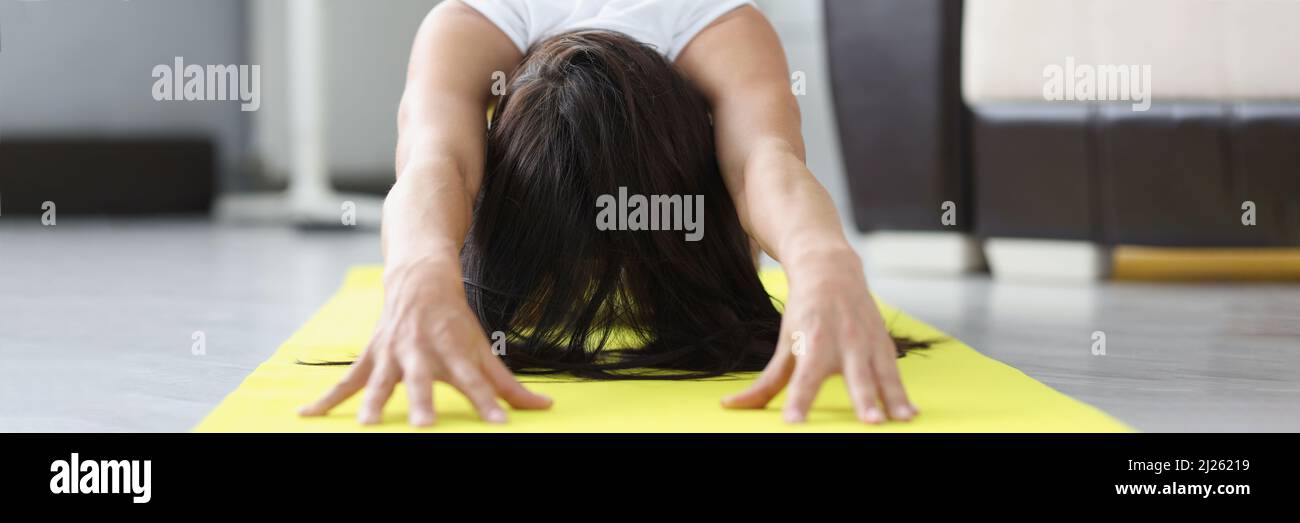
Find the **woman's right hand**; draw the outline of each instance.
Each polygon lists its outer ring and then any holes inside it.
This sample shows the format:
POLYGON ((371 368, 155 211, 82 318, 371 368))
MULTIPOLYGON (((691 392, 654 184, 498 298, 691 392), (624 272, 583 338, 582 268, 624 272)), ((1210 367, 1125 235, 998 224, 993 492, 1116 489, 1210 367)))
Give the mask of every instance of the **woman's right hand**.
POLYGON ((456 260, 424 259, 409 263, 395 264, 385 269, 384 280, 386 298, 376 331, 363 355, 351 367, 342 380, 316 402, 300 409, 302 416, 321 416, 362 389, 367 389, 357 419, 362 424, 379 424, 383 408, 400 380, 405 382, 409 400, 409 423, 414 426, 429 426, 437 420, 433 404, 433 381, 444 381, 455 387, 468 398, 484 422, 499 423, 507 422, 507 415, 495 399, 499 396, 515 409, 548 409, 552 399, 526 390, 497 356, 492 354, 488 340, 468 305, 456 260))

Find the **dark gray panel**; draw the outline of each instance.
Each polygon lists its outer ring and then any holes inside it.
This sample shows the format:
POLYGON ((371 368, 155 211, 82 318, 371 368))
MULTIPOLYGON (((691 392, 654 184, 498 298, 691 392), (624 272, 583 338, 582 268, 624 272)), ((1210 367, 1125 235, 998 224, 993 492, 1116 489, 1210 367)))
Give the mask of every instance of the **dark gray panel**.
POLYGON ((1263 227, 1259 232, 1269 236, 1270 243, 1282 245, 1300 245, 1300 103, 1246 103, 1233 105, 1230 126, 1230 149, 1231 167, 1234 174, 1234 194, 1238 199, 1255 201, 1257 212, 1257 227, 1263 227))
POLYGON ((201 138, 116 139, 62 137, 55 139, 29 139, 0 141, 0 216, 7 219, 22 215, 42 214, 45 201, 53 202, 58 215, 175 213, 207 213, 211 208, 216 182, 214 148, 209 140, 201 138))
POLYGON ((1175 246, 1253 246, 1269 244, 1273 233, 1266 227, 1246 227, 1241 225, 1241 199, 1232 175, 1227 127, 1227 106, 1215 103, 1175 103, 1154 105, 1147 112, 1133 112, 1128 104, 1109 104, 1101 106, 1099 127, 1098 172, 1102 199, 1104 242, 1112 244, 1175 246))
POLYGON ((1300 245, 1300 104, 1187 102, 1155 104, 1146 112, 1132 112, 1130 104, 1056 104, 1027 102, 983 104, 973 109, 972 152, 978 235, 1095 241, 1099 243, 1188 247, 1255 247, 1300 245), (1248 199, 1256 204, 1256 225, 1242 226, 1242 204, 1248 199))
POLYGON ((940 205, 946 200, 957 203, 959 230, 970 229, 969 192, 963 170, 963 105, 960 98, 959 55, 962 2, 955 0, 827 0, 825 4, 829 58, 836 113, 856 226, 861 230, 942 230, 940 205))
POLYGON ((1026 103, 983 105, 973 108, 972 161, 975 184, 977 233, 981 236, 1089 240, 1097 237, 1096 193, 1088 126, 1089 106, 1070 104, 1026 103))

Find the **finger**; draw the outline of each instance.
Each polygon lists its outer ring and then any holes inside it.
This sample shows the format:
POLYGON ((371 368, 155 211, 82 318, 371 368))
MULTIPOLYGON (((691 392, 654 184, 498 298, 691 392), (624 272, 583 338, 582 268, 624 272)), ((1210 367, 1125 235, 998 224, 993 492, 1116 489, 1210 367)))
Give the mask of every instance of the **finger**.
POLYGON ((381 420, 383 407, 391 396, 394 388, 400 377, 400 370, 395 362, 389 357, 381 357, 367 383, 365 395, 362 406, 358 413, 358 421, 363 424, 378 424, 381 420))
POLYGON ((412 426, 423 427, 432 425, 436 420, 433 404, 432 371, 427 363, 416 357, 410 359, 405 367, 403 375, 409 400, 408 421, 412 426))
POLYGON ((885 421, 886 417, 879 405, 877 390, 870 363, 864 356, 851 354, 845 357, 844 378, 858 418, 863 423, 879 424, 885 421))
POLYGON ((373 369, 373 357, 368 349, 364 355, 351 366, 342 379, 325 394, 315 402, 300 408, 298 413, 302 416, 322 416, 363 388, 373 369))
POLYGON ((798 365, 791 379, 787 393, 787 399, 783 414, 784 419, 789 423, 800 423, 804 422, 827 374, 810 362, 805 361, 802 365, 798 365))
POLYGON ((763 409, 786 386, 794 370, 794 358, 785 341, 782 340, 773 356, 753 384, 742 392, 723 398, 722 406, 726 408, 739 409, 763 409))
POLYGON ((553 404, 553 400, 547 396, 532 392, 519 383, 513 374, 499 358, 491 357, 486 359, 483 365, 483 370, 494 389, 496 393, 515 409, 536 410, 547 409, 553 404))
POLYGON ((463 393, 471 402, 482 420, 491 423, 505 423, 508 418, 505 412, 496 401, 496 395, 491 385, 477 366, 465 360, 461 360, 450 364, 451 379, 450 383, 463 393))
POLYGON ((885 336, 881 342, 888 350, 874 350, 870 362, 870 366, 873 373, 875 382, 889 417, 894 420, 907 421, 915 417, 918 412, 910 401, 902 383, 897 364, 896 350, 893 340, 885 336))

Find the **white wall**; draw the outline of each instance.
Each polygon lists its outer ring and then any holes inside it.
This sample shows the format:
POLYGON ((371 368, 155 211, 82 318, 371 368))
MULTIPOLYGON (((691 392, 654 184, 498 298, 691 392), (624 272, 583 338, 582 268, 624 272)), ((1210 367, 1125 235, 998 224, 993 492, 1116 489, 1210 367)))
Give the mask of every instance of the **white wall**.
MULTIPOLYGON (((361 175, 392 177, 393 156, 396 145, 396 112, 403 86, 410 47, 419 23, 438 0, 320 0, 325 3, 326 73, 328 165, 336 178, 361 175)), ((279 179, 287 172, 289 162, 287 99, 285 13, 286 3, 280 0, 250 0, 252 60, 263 65, 263 106, 256 116, 253 137, 254 148, 268 174, 279 179)))
POLYGON ((0 0, 0 140, 28 136, 124 137, 129 136, 184 136, 212 137, 217 147, 219 164, 227 183, 245 153, 245 131, 251 118, 234 102, 203 102, 181 103, 153 100, 151 89, 155 81, 151 71, 157 64, 172 64, 175 56, 182 56, 188 64, 245 64, 243 1, 181 0, 91 1, 63 0, 24 1, 0 0))

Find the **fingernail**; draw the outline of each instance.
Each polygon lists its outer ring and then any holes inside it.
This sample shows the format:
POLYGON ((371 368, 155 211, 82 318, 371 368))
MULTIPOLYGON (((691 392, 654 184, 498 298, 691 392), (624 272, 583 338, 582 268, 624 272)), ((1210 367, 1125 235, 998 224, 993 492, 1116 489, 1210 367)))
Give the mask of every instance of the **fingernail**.
POLYGON ((485 417, 485 421, 492 423, 505 423, 507 420, 507 416, 504 411, 499 409, 495 409, 488 412, 485 417))
POLYGON ((883 413, 878 408, 873 406, 866 409, 864 416, 865 421, 872 424, 879 424, 885 421, 883 413))
POLYGON ((306 416, 310 415, 310 406, 303 406, 298 408, 297 413, 300 416, 306 416))
POLYGON ((893 408, 892 412, 895 420, 905 421, 910 420, 913 414, 911 407, 904 405, 900 405, 893 408))
POLYGON ((367 425, 377 424, 379 421, 379 416, 376 414, 371 412, 363 411, 358 414, 358 419, 359 423, 367 425))
POLYGON ((911 412, 913 417, 914 417, 919 414, 919 410, 915 405, 909 404, 908 407, 909 408, 911 412))
POLYGON ((796 410, 792 409, 786 409, 783 414, 784 420, 788 423, 803 423, 805 420, 805 416, 800 412, 796 410))
POLYGON ((415 426, 423 427, 432 425, 433 421, 433 417, 427 412, 416 412, 411 414, 410 419, 410 423, 415 426))

